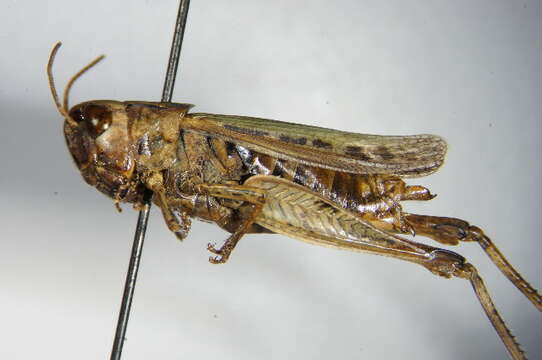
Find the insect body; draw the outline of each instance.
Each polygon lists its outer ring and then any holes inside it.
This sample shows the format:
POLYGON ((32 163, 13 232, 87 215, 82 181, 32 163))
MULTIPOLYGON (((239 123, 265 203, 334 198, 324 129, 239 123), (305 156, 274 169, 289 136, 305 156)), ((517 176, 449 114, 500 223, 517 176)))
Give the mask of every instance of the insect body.
POLYGON ((446 245, 455 245, 463 241, 477 241, 497 266, 541 311, 542 298, 512 267, 481 229, 460 219, 411 214, 402 211, 401 200, 429 200, 434 197, 427 188, 416 185, 406 185, 404 178, 426 176, 442 166, 447 146, 442 138, 433 135, 399 136, 365 135, 263 119, 188 112, 192 105, 184 104, 131 101, 123 102, 104 100, 81 103, 68 110, 67 102, 69 90, 74 81, 95 62, 74 76, 66 88, 62 106, 54 89, 51 70, 58 44, 51 55, 48 68, 52 93, 59 110, 65 118, 64 131, 69 149, 86 182, 118 202, 132 202, 137 207, 141 204, 143 191, 148 188, 154 192, 154 201, 161 209, 167 226, 180 239, 186 238, 192 217, 215 223, 232 234, 221 247, 208 244, 212 263, 225 263, 240 239, 246 233, 277 233, 320 245, 393 257, 421 265, 436 275, 469 279, 488 317, 514 359, 522 359, 524 355, 496 310, 476 269, 459 254, 408 240, 399 234, 416 234, 426 236, 446 245))

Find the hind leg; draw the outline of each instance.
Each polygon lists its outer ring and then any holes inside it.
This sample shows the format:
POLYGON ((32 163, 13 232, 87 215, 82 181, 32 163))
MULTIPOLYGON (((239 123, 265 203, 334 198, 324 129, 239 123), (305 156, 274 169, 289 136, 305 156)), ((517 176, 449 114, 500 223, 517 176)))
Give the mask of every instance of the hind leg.
POLYGON ((532 302, 539 311, 542 311, 542 298, 537 292, 512 266, 489 238, 484 233, 480 228, 474 226, 463 220, 454 218, 430 216, 413 214, 404 214, 406 221, 414 230, 416 234, 428 237, 440 243, 448 245, 457 245, 461 242, 478 242, 482 248, 493 262, 510 281, 532 302))

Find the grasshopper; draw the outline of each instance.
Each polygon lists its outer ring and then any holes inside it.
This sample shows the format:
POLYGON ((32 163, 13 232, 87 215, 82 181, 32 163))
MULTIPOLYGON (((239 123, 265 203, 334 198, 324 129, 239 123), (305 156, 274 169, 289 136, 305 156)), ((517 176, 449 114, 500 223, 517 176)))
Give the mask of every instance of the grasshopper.
POLYGON ((457 245, 462 242, 477 242, 506 277, 542 312, 542 298, 514 268, 480 228, 460 219, 407 213, 402 209, 401 201, 413 200, 426 201, 435 197, 428 188, 417 185, 407 185, 403 179, 426 176, 438 170, 444 161, 447 145, 441 137, 433 135, 389 136, 358 134, 305 125, 249 117, 189 112, 192 104, 131 101, 96 100, 81 103, 70 108, 68 103, 70 88, 80 76, 104 57, 97 58, 72 77, 66 85, 61 103, 54 84, 52 66, 61 43, 57 43, 50 54, 47 70, 51 92, 57 109, 65 119, 64 132, 68 148, 85 181, 115 201, 115 206, 122 202, 132 203, 136 209, 141 208, 144 189, 154 192, 153 202, 160 207, 166 224, 180 241, 189 233, 192 218, 215 223, 231 234, 222 245, 208 244, 207 248, 213 255, 208 259, 212 264, 226 263, 239 241, 245 234, 276 233, 317 245, 396 258, 420 265, 436 275, 447 278, 457 277, 469 280, 487 316, 513 359, 524 359, 525 355, 496 309, 476 268, 457 253, 412 241, 399 235, 421 235, 446 245, 457 245))

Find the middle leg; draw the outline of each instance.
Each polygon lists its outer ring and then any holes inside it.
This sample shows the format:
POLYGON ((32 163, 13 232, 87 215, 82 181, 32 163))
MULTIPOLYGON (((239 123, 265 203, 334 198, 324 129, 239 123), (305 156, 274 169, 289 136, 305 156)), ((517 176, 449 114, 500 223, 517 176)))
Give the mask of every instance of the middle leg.
POLYGON ((262 210, 265 200, 265 196, 263 191, 259 189, 241 185, 219 185, 199 184, 196 190, 199 193, 214 197, 245 202, 239 212, 242 218, 236 229, 220 248, 216 248, 214 244, 208 243, 207 249, 218 256, 209 257, 209 261, 214 264, 225 263, 229 258, 233 250, 241 238, 245 233, 249 232, 262 210))

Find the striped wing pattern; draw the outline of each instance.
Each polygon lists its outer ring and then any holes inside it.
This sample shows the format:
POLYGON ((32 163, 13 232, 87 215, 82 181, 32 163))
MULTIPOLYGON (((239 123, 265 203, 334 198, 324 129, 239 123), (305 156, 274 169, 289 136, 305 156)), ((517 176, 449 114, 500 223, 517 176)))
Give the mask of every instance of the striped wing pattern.
POLYGON ((210 136, 216 136, 278 158, 298 161, 307 165, 360 174, 391 174, 403 177, 418 177, 427 175, 437 170, 443 163, 447 148, 446 143, 442 138, 434 135, 384 136, 353 133, 318 127, 258 118, 200 113, 188 114, 182 127, 205 133, 210 136))

